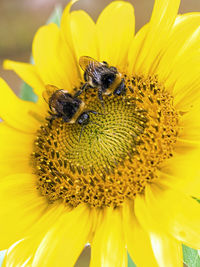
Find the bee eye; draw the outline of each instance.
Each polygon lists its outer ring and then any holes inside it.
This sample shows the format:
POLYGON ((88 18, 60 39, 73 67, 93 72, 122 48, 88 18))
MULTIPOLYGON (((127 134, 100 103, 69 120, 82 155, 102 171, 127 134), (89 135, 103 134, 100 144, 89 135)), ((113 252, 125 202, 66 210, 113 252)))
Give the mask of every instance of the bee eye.
POLYGON ((106 74, 102 76, 101 81, 104 88, 107 89, 114 81, 116 77, 116 75, 114 74, 106 74))

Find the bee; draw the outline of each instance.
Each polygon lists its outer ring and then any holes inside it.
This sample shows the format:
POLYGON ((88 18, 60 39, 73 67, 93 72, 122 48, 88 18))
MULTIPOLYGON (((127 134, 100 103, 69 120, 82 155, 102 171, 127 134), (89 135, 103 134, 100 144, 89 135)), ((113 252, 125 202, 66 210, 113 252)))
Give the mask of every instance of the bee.
POLYGON ((77 97, 84 91, 85 91, 90 88, 97 88, 98 90, 98 96, 102 104, 103 104, 103 95, 111 95, 112 93, 115 95, 122 95, 126 93, 126 88, 124 80, 122 77, 122 74, 118 72, 117 68, 112 66, 109 66, 107 62, 103 61, 104 62, 99 62, 96 60, 90 57, 86 56, 82 56, 79 60, 79 64, 82 69, 84 72, 84 78, 85 82, 81 89, 74 95, 77 97))
POLYGON ((49 112, 50 116, 48 119, 51 125, 54 119, 58 118, 62 118, 64 122, 69 123, 71 124, 76 123, 82 126, 81 133, 80 132, 79 142, 81 137, 82 131, 86 125, 90 123, 94 123, 95 122, 91 122, 89 113, 98 114, 102 114, 92 110, 85 110, 85 103, 77 97, 76 97, 72 95, 67 91, 62 89, 58 89, 56 86, 50 85, 46 85, 46 89, 43 93, 43 97, 49 106, 50 111, 49 112))

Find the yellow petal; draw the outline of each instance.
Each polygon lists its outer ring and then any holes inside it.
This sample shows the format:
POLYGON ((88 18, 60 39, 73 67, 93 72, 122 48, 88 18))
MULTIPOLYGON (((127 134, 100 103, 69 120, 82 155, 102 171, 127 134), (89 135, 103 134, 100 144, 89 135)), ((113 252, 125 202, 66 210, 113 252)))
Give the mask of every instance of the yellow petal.
POLYGON ((156 71, 159 75, 160 79, 165 81, 166 88, 172 92, 174 96, 174 103, 177 108, 183 111, 187 111, 191 109, 191 107, 198 106, 199 101, 200 97, 199 88, 200 77, 199 72, 200 71, 199 64, 200 56, 199 52, 200 32, 200 13, 195 13, 193 14, 188 14, 181 16, 177 18, 176 22, 168 41, 163 49, 164 50, 164 54, 161 59, 156 71))
POLYGON ((30 246, 30 243, 25 240, 22 239, 14 243, 7 251, 4 258, 2 265, 2 267, 8 267, 20 266, 27 267, 31 266, 31 259, 30 255, 32 254, 32 246, 30 246), (17 266, 16 264, 17 262, 17 266))
POLYGON ((39 113, 40 111, 39 106, 34 103, 26 101, 24 101, 18 98, 9 87, 4 80, 0 78, 0 117, 4 120, 10 125, 17 129, 30 133, 32 133, 36 131, 39 127, 40 123, 32 116, 31 115, 31 111, 33 112, 39 113))
POLYGON ((129 75, 133 75, 135 71, 135 65, 140 54, 140 52, 144 43, 145 39, 146 36, 149 28, 148 24, 146 24, 138 31, 130 45, 128 56, 128 67, 127 72, 128 70, 129 75))
POLYGON ((169 267, 167 266, 176 267, 182 267, 183 265, 182 245, 174 239, 169 236, 164 234, 165 233, 157 233, 155 232, 150 234, 150 236, 152 247, 153 250, 158 263, 159 267, 169 267))
POLYGON ((147 186, 146 193, 146 204, 147 208, 151 214, 152 218, 156 219, 158 224, 162 226, 163 230, 177 239, 181 242, 187 245, 196 249, 200 249, 200 229, 199 225, 200 219, 200 206, 198 202, 190 197, 185 196, 184 194, 167 188, 167 187, 158 184, 147 186))
POLYGON ((200 185, 200 181, 199 177, 200 173, 199 162, 200 154, 200 150, 195 150, 190 152, 184 153, 184 149, 180 150, 179 146, 180 154, 178 154, 174 153, 174 155, 171 159, 164 162, 160 168, 161 172, 160 176, 160 180, 164 182, 164 183, 172 188, 176 188, 178 190, 183 192, 188 195, 198 197, 200 196, 200 190, 199 192, 200 185))
POLYGON ((1 123, 0 124, 0 148, 1 146, 0 160, 6 160, 7 158, 11 159, 15 159, 20 157, 25 159, 29 157, 32 151, 33 142, 35 138, 35 136, 34 135, 28 134, 18 131, 13 128, 10 127, 3 122, 1 123))
MULTIPOLYGON (((162 81, 165 81, 172 72, 176 72, 176 71, 180 72, 179 71, 178 67, 175 71, 174 66, 176 69, 176 64, 179 64, 179 61, 182 60, 183 55, 190 45, 191 39, 195 31, 196 31, 200 24, 200 14, 196 13, 188 13, 190 14, 186 14, 178 16, 173 27, 168 40, 162 50, 162 55, 160 59, 159 63, 155 71, 158 73, 159 77, 162 81)), ((168 85, 170 82, 172 85, 174 81, 170 80, 172 81, 168 81, 168 85)), ((181 66, 180 64, 179 67, 181 66)))
POLYGON ((45 212, 38 221, 37 223, 32 226, 29 232, 29 236, 24 238, 24 239, 19 241, 14 244, 7 250, 5 258, 3 262, 3 266, 7 267, 7 266, 11 267, 12 266, 32 266, 32 262, 37 249, 42 239, 49 230, 52 227, 62 214, 64 212, 66 212, 65 206, 59 203, 55 204, 49 205, 45 212))
POLYGON ((130 253, 131 257, 136 265, 140 267, 144 267, 149 266, 154 267, 158 266, 151 246, 150 239, 147 233, 142 228, 134 214, 134 206, 133 202, 129 201, 131 202, 125 204, 123 210, 124 214, 124 231, 126 234, 126 241, 128 252, 130 253))
POLYGON ((179 136, 180 139, 191 141, 198 143, 200 140, 200 115, 199 117, 200 111, 200 107, 199 107, 191 109, 189 112, 188 112, 183 115, 179 120, 179 124, 181 128, 181 130, 179 136))
POLYGON ((176 142, 174 150, 179 153, 182 154, 186 154, 196 150, 198 152, 200 148, 200 116, 199 118, 200 107, 198 104, 197 106, 190 109, 190 111, 183 113, 183 115, 179 117, 179 128, 180 126, 179 134, 177 138, 177 142, 176 142))
POLYGON ((153 214, 151 209, 149 207, 149 203, 146 202, 143 196, 138 195, 135 201, 135 211, 136 217, 147 232, 151 241, 152 248, 159 267, 164 267, 173 266, 182 267, 182 245, 172 237, 168 235, 165 228, 163 224, 158 223, 158 218, 163 217, 163 212, 168 210, 162 210, 162 213, 153 214))
POLYGON ((6 176, 12 174, 25 172, 30 173, 32 172, 30 164, 30 157, 32 150, 34 135, 28 134, 18 131, 13 128, 9 127, 6 123, 2 122, 0 124, 0 145, 1 149, 0 158, 0 177, 6 176))
POLYGON ((97 29, 99 49, 100 57, 100 61, 106 61, 110 64, 117 67, 122 68, 127 65, 127 60, 128 50, 131 42, 134 36, 135 20, 133 7, 130 3, 122 1, 114 1, 106 7, 100 15, 97 21, 97 29))
MULTIPOLYGON (((200 54, 197 52, 187 58, 183 56, 182 58, 174 69, 175 70, 176 70, 168 80, 168 81, 172 81, 172 85, 166 85, 167 88, 173 87, 174 104, 176 108, 182 111, 187 112, 191 110, 192 108, 196 108, 199 107, 199 103, 200 97, 199 88, 200 76, 199 74, 200 70, 199 66, 200 54)), ((198 35, 200 36, 200 28, 199 31, 198 35)), ((198 42, 198 44, 200 40, 199 38, 198 42)))
MULTIPOLYGON (((138 194, 134 202, 135 213, 136 217, 143 229, 145 229, 147 233, 150 233, 157 228, 157 224, 156 221, 152 220, 152 217, 149 210, 148 210, 145 199, 143 194, 140 195, 138 194)), ((161 227, 160 225, 159 230, 161 230, 162 226, 161 227)))
POLYGON ((176 143, 175 148, 174 146, 174 151, 178 152, 180 155, 181 153, 184 154, 189 153, 194 150, 199 150, 200 153, 200 140, 194 141, 189 140, 178 137, 176 143))
POLYGON ((25 159, 18 158, 12 159, 6 158, 8 159, 2 160, 0 162, 0 177, 8 176, 9 175, 21 173, 25 172, 26 173, 31 173, 30 161, 29 158, 25 159))
POLYGON ((32 174, 21 173, 5 177, 1 177, 0 182, 0 208, 1 212, 0 229, 0 249, 5 249, 13 243, 23 238, 28 232, 30 228, 40 217, 43 213, 47 206, 46 198, 40 196, 38 190, 36 189, 35 178, 32 174))
POLYGON ((70 0, 68 4, 64 10, 62 15, 61 22, 61 31, 63 35, 63 37, 70 49, 74 60, 77 60, 76 56, 76 52, 74 48, 73 37, 73 32, 71 31, 70 18, 71 14, 70 12, 72 5, 78 1, 79 0, 70 0))
POLYGON ((90 267, 108 267, 112 266, 119 267, 123 267, 127 266, 127 253, 125 247, 125 243, 123 231, 122 218, 121 210, 111 208, 107 208, 102 211, 101 221, 96 230, 94 238, 91 245, 92 249, 91 260, 90 267))
POLYGON ((35 93, 40 97, 42 96, 42 92, 44 91, 45 87, 45 86, 37 72, 36 67, 33 65, 25 63, 12 61, 10 60, 5 60, 3 65, 5 69, 12 70, 16 72, 20 77, 20 78, 33 88, 35 93))
POLYGON ((69 14, 69 18, 68 23, 71 25, 66 25, 67 22, 64 22, 61 27, 61 30, 65 36, 65 38, 69 38, 69 34, 67 30, 70 30, 72 37, 73 49, 75 50, 77 62, 79 61, 80 56, 89 56, 93 58, 97 59, 97 43, 95 27, 95 23, 87 13, 83 11, 74 11, 69 14))
POLYGON ((187 111, 191 110, 191 108, 195 107, 199 107, 200 95, 199 88, 200 78, 200 74, 199 76, 200 69, 198 63, 200 59, 200 55, 194 55, 193 59, 192 57, 188 62, 183 63, 182 68, 182 73, 179 77, 175 85, 174 86, 174 104, 176 108, 182 111, 187 111))
POLYGON ((50 24, 40 28, 37 32, 34 39, 33 44, 33 56, 34 60, 37 70, 41 77, 45 85, 50 84, 55 86, 61 89, 65 89, 70 92, 79 82, 79 78, 77 70, 77 64, 74 60, 70 50, 66 43, 62 38, 60 29, 54 24, 50 24))
POLYGON ((46 266, 57 266, 62 267, 69 266, 74 266, 77 259, 83 249, 85 245, 88 241, 90 236, 93 222, 93 211, 89 210, 87 206, 79 206, 71 211, 72 212, 65 213, 59 218, 57 222, 48 232, 43 239, 38 248, 35 255, 33 262, 32 267, 43 266, 45 261, 46 266))
POLYGON ((178 9, 180 4, 180 0, 156 0, 154 6, 154 7, 149 25, 148 33, 146 37, 135 67, 135 72, 139 74, 141 73, 146 74, 151 73, 151 69, 167 39, 168 39, 169 33, 177 15, 178 9))

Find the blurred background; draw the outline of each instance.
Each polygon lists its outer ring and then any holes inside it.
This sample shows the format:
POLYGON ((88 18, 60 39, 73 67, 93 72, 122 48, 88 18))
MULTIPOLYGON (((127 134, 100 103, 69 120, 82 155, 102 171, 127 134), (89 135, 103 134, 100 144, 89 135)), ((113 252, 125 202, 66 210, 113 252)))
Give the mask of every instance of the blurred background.
MULTIPOLYGON (((70 0, 35 0, 31 1, 27 0, 0 0, 0 76, 4 78, 16 93, 19 92, 21 83, 20 79, 11 71, 6 71, 2 69, 2 63, 5 58, 21 61, 28 62, 30 56, 32 39, 39 26, 45 24, 50 15, 54 11, 55 6, 60 5, 64 8, 69 1, 70 0)), ((136 31, 149 20, 152 11, 154 0, 128 0, 135 6, 136 22, 136 31)), ((105 6, 111 2, 111 0, 81 0, 74 5, 72 9, 83 9, 86 11, 96 20, 99 14, 105 6)), ((200 0, 182 0, 180 9, 180 13, 195 11, 200 11, 200 0)))
MULTIPOLYGON (((63 8, 70 1, 66 0, 0 0, 0 76, 4 78, 15 92, 18 94, 21 86, 21 80, 11 71, 6 71, 2 69, 2 63, 5 58, 21 61, 28 62, 31 54, 31 45, 33 37, 38 28, 46 22, 57 5, 61 5, 63 8)), ((154 0, 129 0, 135 6, 136 24, 136 31, 149 20, 152 11, 154 0)), ((104 7, 112 1, 110 0, 81 0, 73 6, 72 10, 79 9, 83 9, 86 11, 96 20, 98 16, 104 7)), ((193 11, 200 12, 200 0, 182 0, 179 13, 184 13, 193 11)), ((84 253, 81 256, 76 265, 76 267, 84 267, 88 266, 90 254, 90 249, 86 248, 84 253)))

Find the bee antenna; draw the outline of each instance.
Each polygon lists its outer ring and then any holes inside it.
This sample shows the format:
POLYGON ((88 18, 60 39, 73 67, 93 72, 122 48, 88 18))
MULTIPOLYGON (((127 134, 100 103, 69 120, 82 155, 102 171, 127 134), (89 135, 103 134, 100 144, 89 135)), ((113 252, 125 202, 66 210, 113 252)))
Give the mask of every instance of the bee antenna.
POLYGON ((79 142, 80 144, 81 137, 83 130, 84 129, 86 125, 83 125, 80 132, 79 138, 79 142))

